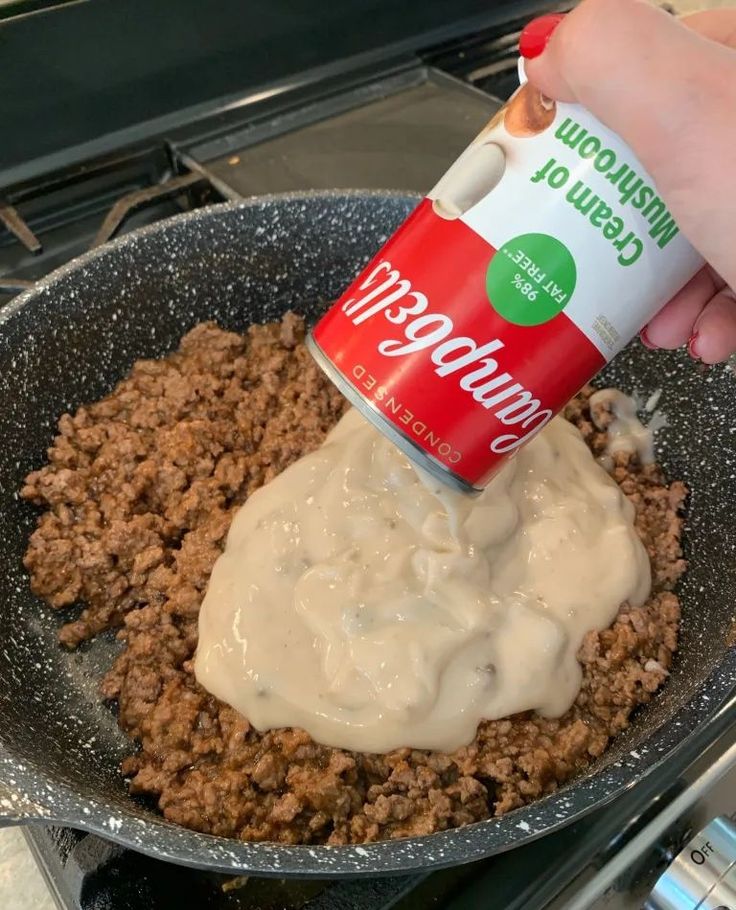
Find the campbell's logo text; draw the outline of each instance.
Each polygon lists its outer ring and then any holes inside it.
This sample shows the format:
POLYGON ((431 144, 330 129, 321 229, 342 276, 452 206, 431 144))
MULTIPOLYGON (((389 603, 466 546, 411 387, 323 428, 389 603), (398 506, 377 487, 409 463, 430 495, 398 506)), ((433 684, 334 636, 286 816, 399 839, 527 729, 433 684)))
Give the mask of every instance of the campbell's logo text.
POLYGON ((497 435, 490 443, 491 452, 501 454, 513 451, 543 428, 553 416, 553 411, 543 407, 538 399, 501 366, 496 356, 506 346, 498 337, 481 343, 471 337, 457 334, 451 316, 430 310, 430 302, 425 293, 413 289, 410 281, 386 260, 382 260, 367 274, 352 296, 342 303, 342 311, 356 327, 381 314, 389 325, 398 327, 378 343, 377 350, 384 358, 401 357, 427 352, 435 374, 453 381, 474 401, 495 416, 503 425, 514 428, 510 432, 497 435))

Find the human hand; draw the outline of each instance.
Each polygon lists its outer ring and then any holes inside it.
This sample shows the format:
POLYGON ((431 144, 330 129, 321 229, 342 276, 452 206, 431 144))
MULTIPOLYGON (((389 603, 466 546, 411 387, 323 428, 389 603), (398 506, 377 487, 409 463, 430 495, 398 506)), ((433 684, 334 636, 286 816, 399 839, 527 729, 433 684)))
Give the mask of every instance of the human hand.
POLYGON ((647 347, 673 349, 687 343, 690 355, 711 365, 736 353, 736 107, 736 8, 706 11, 679 20, 641 0, 585 0, 567 16, 545 16, 530 22, 521 34, 520 47, 529 81, 550 98, 580 103, 623 138, 649 172, 683 233, 709 263, 642 329, 641 340, 647 347))

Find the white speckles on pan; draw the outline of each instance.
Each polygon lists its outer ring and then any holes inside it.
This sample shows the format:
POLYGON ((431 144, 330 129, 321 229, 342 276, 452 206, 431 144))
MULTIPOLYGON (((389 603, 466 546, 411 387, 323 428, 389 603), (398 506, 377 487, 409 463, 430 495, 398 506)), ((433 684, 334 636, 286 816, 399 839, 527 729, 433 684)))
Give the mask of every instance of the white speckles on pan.
POLYGON ((18 500, 17 491, 26 472, 41 465, 60 413, 105 394, 139 356, 156 357, 175 347, 183 334, 197 322, 212 318, 228 329, 243 330, 251 322, 277 318, 289 307, 316 317, 414 205, 413 197, 375 193, 326 193, 276 197, 200 210, 121 239, 58 271, 0 312, 0 823, 47 818, 90 830, 160 857, 196 866, 277 875, 371 875, 471 860, 521 843, 560 826, 605 801, 656 766, 679 743, 702 727, 736 683, 736 651, 725 646, 736 602, 736 538, 731 505, 736 498, 736 465, 731 432, 736 426, 736 379, 729 369, 715 368, 704 374, 682 354, 649 353, 634 343, 606 372, 604 382, 646 396, 662 388, 660 403, 670 422, 657 436, 659 454, 671 478, 683 477, 693 488, 685 546, 692 566, 681 587, 684 616, 681 651, 665 689, 591 771, 548 798, 499 819, 422 838, 351 847, 295 847, 242 843, 215 838, 170 825, 144 803, 129 797, 117 766, 130 747, 111 713, 96 697, 96 685, 118 647, 112 635, 102 636, 73 655, 60 650, 54 638, 60 619, 30 595, 21 560, 35 517, 33 509, 18 500))

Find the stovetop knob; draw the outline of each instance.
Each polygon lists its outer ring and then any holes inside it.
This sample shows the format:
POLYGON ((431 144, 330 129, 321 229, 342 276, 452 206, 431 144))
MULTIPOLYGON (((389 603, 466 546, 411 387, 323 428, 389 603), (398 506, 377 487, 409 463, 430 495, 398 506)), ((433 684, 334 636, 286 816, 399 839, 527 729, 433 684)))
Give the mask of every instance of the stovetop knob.
POLYGON ((646 904, 646 910, 723 910, 736 910, 736 825, 728 818, 722 816, 713 820, 688 843, 658 880, 646 904))

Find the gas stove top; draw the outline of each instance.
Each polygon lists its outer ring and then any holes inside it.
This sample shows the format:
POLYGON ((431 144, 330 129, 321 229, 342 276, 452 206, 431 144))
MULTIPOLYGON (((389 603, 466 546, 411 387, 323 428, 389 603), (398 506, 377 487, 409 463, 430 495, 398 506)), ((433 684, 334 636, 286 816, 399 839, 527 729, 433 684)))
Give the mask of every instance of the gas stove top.
MULTIPOLYGON (((516 86, 516 40, 525 16, 417 53, 388 53, 373 65, 359 64, 346 72, 330 72, 323 76, 213 104, 209 114, 199 109, 192 122, 154 129, 145 141, 124 142, 137 136, 143 128, 134 126, 119 134, 120 147, 78 162, 79 146, 68 149, 67 164, 36 175, 39 163, 3 167, 0 144, 0 304, 67 260, 121 233, 204 204, 259 194, 307 189, 364 188, 427 191, 516 86)), ((110 137, 86 148, 109 147, 110 137)), ((549 7, 548 3, 525 4, 539 10, 549 7)), ((58 152, 44 161, 65 161, 58 152)))
MULTIPOLYGON (((323 188, 369 188, 426 191, 515 88, 517 32, 532 10, 548 9, 549 3, 515 4, 515 15, 483 30, 455 36, 421 52, 396 49, 376 60, 274 89, 197 108, 196 113, 133 126, 111 139, 84 146, 100 153, 80 159, 79 147, 47 156, 48 170, 16 163, 0 173, 13 178, 0 191, 0 307, 51 270, 120 233, 202 205, 264 193, 323 188)), ((736 814, 736 775, 725 773, 736 758, 733 705, 665 765, 607 807, 545 839, 479 863, 428 873, 355 881, 286 881, 226 876, 170 865, 71 829, 31 826, 24 833, 61 910, 160 909, 187 906, 257 910, 366 910, 498 907, 507 910, 601 906, 624 908, 641 906, 655 879, 688 838, 716 814, 736 814), (712 787, 715 767, 725 774, 719 789, 712 787)))

